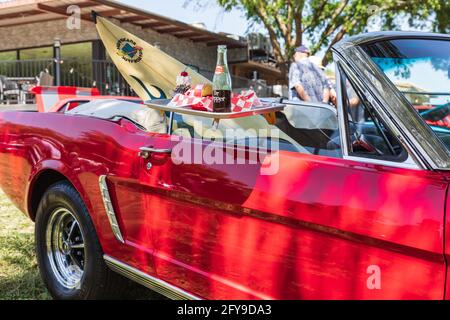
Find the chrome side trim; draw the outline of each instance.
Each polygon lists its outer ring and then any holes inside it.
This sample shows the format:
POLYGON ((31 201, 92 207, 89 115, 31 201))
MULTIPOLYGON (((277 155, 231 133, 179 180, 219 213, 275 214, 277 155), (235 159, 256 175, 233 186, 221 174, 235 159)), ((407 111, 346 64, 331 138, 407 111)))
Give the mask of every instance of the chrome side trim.
POLYGON ((101 175, 99 178, 99 185, 102 198, 108 218, 111 228, 116 239, 122 243, 124 243, 124 240, 121 233, 120 228, 117 221, 116 216, 111 200, 108 188, 106 181, 106 175, 101 175))
POLYGON ((446 40, 450 40, 450 35, 446 34, 424 32, 412 31, 374 31, 376 32, 371 32, 360 34, 345 38, 333 46, 333 49, 340 51, 351 46, 364 45, 364 44, 395 39, 425 39, 446 40))
POLYGON ((104 259, 109 268, 114 271, 129 279, 138 283, 154 291, 171 299, 176 300, 201 300, 200 298, 193 295, 160 279, 156 278, 145 273, 137 269, 119 261, 107 255, 104 255, 104 259))
POLYGON ((336 62, 335 65, 336 84, 337 102, 338 124, 340 137, 341 149, 343 157, 344 158, 348 157, 348 152, 349 148, 348 144, 346 128, 346 120, 344 116, 344 106, 342 90, 343 90, 341 82, 342 81, 341 77, 341 73, 339 65, 340 63, 337 56, 334 54, 334 58, 336 62))
POLYGON ((387 166, 391 167, 417 170, 421 170, 416 163, 412 160, 411 156, 408 155, 408 158, 403 162, 397 162, 385 160, 376 159, 363 157, 352 156, 346 155, 348 156, 344 156, 344 159, 349 160, 370 164, 387 166))

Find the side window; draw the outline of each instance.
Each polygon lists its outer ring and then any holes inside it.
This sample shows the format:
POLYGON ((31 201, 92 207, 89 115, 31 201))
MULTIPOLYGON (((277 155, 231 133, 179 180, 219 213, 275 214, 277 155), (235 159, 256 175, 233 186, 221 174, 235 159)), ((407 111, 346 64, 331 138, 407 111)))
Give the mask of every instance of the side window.
POLYGON ((214 141, 222 141, 228 144, 249 147, 264 148, 268 150, 281 150, 342 158, 336 108, 322 104, 315 105, 293 104, 287 104, 283 111, 274 114, 260 115, 240 118, 221 120, 216 124, 209 118, 197 117, 174 113, 171 134, 183 137, 214 141), (231 131, 232 135, 226 135, 231 131))
POLYGON ((324 104, 306 104, 301 102, 297 103, 291 102, 280 112, 276 113, 276 125, 281 131, 306 149, 310 154, 341 158, 342 156, 340 141, 340 137, 336 107, 324 104))
POLYGON ((283 150, 310 153, 284 133, 280 131, 277 127, 271 124, 274 122, 275 116, 271 119, 260 115, 255 116, 231 119, 223 119, 216 123, 210 118, 174 113, 173 117, 171 134, 189 139, 200 139, 206 141, 211 141, 222 142, 228 145, 240 146, 252 148, 261 148, 265 150, 283 150))
POLYGON ((349 155, 361 157, 366 157, 389 161, 401 162, 406 160, 407 154, 403 147, 377 114, 368 101, 364 100, 362 95, 358 91, 354 85, 343 75, 341 78, 342 83, 344 116, 347 128, 347 140, 349 148, 349 155))

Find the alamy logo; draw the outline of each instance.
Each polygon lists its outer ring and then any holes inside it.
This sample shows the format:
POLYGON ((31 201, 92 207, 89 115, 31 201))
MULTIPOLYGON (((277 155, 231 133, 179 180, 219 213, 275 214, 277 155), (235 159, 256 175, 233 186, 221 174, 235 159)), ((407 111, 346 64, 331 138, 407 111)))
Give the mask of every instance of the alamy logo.
POLYGON ((130 39, 125 38, 121 38, 117 43, 116 48, 117 46, 117 54, 122 57, 122 59, 128 62, 133 63, 137 63, 141 61, 143 56, 143 48, 139 46, 137 46, 136 42, 130 39))
POLYGON ((71 5, 67 7, 66 12, 67 13, 69 17, 67 18, 66 25, 69 30, 80 30, 81 28, 81 9, 79 6, 75 5, 71 5))
POLYGON ((381 270, 379 266, 377 265, 371 265, 367 267, 366 272, 369 276, 366 281, 366 285, 369 290, 380 290, 381 288, 381 270))
POLYGON ((213 128, 204 128, 202 122, 194 121, 193 132, 202 132, 204 136, 211 137, 205 140, 189 139, 184 139, 176 135, 172 135, 170 139, 176 143, 172 149, 171 154, 172 161, 175 165, 188 164, 221 165, 255 165, 259 166, 261 175, 274 175, 278 173, 279 169, 279 131, 275 129, 261 129, 257 130, 251 129, 227 129, 223 131, 213 128))

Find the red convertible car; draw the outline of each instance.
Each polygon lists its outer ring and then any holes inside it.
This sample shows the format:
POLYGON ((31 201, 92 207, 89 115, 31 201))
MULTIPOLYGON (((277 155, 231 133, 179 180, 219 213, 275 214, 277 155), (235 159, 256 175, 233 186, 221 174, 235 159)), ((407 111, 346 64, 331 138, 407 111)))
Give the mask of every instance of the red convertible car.
MULTIPOLYGON (((210 114, 204 116, 184 110, 163 109, 167 101, 152 101, 146 105, 127 101, 99 100, 86 103, 66 112, 41 113, 29 112, 0 112, 0 186, 16 206, 35 221, 36 254, 43 280, 53 297, 61 299, 92 299, 112 297, 122 294, 130 279, 168 297, 180 299, 450 299, 449 265, 450 251, 449 199, 450 167, 450 129, 429 126, 394 83, 405 78, 430 92, 449 92, 450 35, 387 32, 366 34, 350 38, 333 46, 336 67, 338 107, 298 101, 266 100, 276 106, 274 122, 253 112, 239 118, 227 113, 212 121, 210 114), (213 144, 215 152, 231 155, 226 163, 201 158, 210 151, 213 144), (264 149, 263 161, 248 161, 256 151, 260 156, 264 149), (221 134, 230 129, 240 131, 233 138, 221 134), (187 148, 178 153, 180 144, 187 148)), ((449 111, 446 95, 433 95, 436 116, 446 117, 449 111)))
POLYGON ((103 96, 97 95, 99 96, 95 96, 73 97, 69 98, 60 100, 56 103, 50 108, 49 108, 48 112, 65 112, 74 109, 79 106, 92 101, 99 100, 117 100, 131 102, 140 103, 144 103, 140 98, 129 96, 103 96))

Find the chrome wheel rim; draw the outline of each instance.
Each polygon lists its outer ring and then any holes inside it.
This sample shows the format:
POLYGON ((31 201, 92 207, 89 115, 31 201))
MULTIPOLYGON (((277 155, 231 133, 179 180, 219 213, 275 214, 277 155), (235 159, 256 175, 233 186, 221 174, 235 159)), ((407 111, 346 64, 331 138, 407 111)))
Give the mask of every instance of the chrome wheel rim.
POLYGON ((84 269, 86 262, 85 247, 82 229, 74 214, 67 209, 61 207, 53 211, 49 219, 46 232, 46 236, 47 254, 51 269, 57 280, 62 286, 68 289, 75 289, 79 288, 84 273, 84 269))

